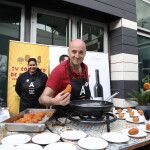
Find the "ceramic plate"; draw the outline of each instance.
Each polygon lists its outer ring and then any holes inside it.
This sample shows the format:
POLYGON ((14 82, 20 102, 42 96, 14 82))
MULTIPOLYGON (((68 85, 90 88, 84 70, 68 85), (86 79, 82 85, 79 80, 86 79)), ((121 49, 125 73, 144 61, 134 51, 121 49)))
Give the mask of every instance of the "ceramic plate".
POLYGON ((39 145, 31 143, 26 143, 28 144, 23 144, 15 147, 13 150, 43 150, 43 148, 39 145))
POLYGON ((146 125, 141 125, 138 127, 141 131, 142 130, 146 132, 150 133, 150 130, 146 130, 146 125))
POLYGON ((97 150, 106 148, 108 146, 108 142, 100 138, 90 137, 86 137, 88 138, 83 138, 78 141, 78 145, 83 148, 90 150, 96 150, 97 148, 97 150))
POLYGON ((82 131, 72 130, 68 130, 70 131, 66 131, 62 132, 60 136, 65 139, 70 140, 78 140, 87 136, 87 134, 82 131))
MULTIPOLYGON (((135 124, 146 122, 145 121, 145 120, 144 116, 140 116, 139 118, 139 122, 135 124)), ((126 121, 134 123, 133 120, 133 118, 132 117, 128 117, 127 116, 126 121)))
POLYGON ((6 145, 1 144, 3 145, 0 145, 0 150, 11 150, 15 147, 13 145, 9 145, 5 144, 6 145))
POLYGON ((127 142, 131 139, 125 134, 114 132, 108 132, 110 133, 106 133, 102 134, 102 138, 105 140, 109 142, 118 143, 120 143, 127 142))
POLYGON ((32 139, 33 142, 39 144, 44 144, 42 145, 53 143, 59 141, 60 137, 58 134, 56 134, 48 132, 49 133, 43 133, 35 135, 32 139))
POLYGON ((128 129, 121 130, 123 131, 121 132, 131 137, 138 138, 144 137, 147 136, 147 133, 141 130, 139 130, 139 133, 135 135, 131 135, 127 132, 132 128, 128 129))
POLYGON ((6 137, 1 140, 2 145, 3 144, 18 145, 26 143, 30 141, 31 139, 31 138, 29 135, 25 134, 13 134, 15 135, 11 135, 6 137))
POLYGON ((76 146, 70 143, 60 142, 56 142, 58 143, 53 143, 48 145, 44 147, 44 150, 76 150, 76 146))

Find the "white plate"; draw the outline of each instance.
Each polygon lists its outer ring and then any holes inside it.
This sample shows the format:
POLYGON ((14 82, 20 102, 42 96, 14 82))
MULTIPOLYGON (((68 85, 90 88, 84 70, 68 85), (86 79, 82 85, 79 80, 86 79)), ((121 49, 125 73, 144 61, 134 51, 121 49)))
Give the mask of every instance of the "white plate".
POLYGON ((9 145, 5 144, 6 145, 1 144, 3 145, 0 145, 0 150, 11 150, 15 147, 13 145, 9 145))
POLYGON ((15 147, 13 150, 43 150, 43 148, 39 145, 31 143, 26 143, 28 144, 23 144, 15 147))
POLYGON ((60 137, 58 134, 50 133, 51 132, 47 133, 43 133, 35 135, 32 139, 33 142, 39 144, 45 144, 43 145, 53 143, 59 141, 60 137))
POLYGON ((106 133, 102 134, 102 138, 107 141, 109 142, 118 143, 128 142, 130 139, 127 135, 121 133, 113 132, 108 132, 110 133, 106 133))
POLYGON ((83 138, 78 141, 78 145, 83 148, 91 150, 93 150, 97 149, 97 150, 106 148, 108 146, 108 142, 100 138, 90 137, 86 137, 88 138, 83 138))
POLYGON ((128 129, 121 130, 123 131, 121 132, 131 137, 138 138, 144 137, 147 136, 147 133, 141 130, 139 130, 139 133, 135 135, 131 135, 127 132, 132 128, 128 129))
POLYGON ((53 143, 48 145, 44 147, 44 150, 76 150, 76 146, 70 143, 60 142, 56 142, 58 143, 53 143))
POLYGON ((78 140, 87 136, 87 134, 82 131, 74 130, 69 130, 71 131, 66 131, 62 132, 60 136, 65 139, 70 140, 78 140))
POLYGON ((150 130, 146 130, 146 125, 141 125, 137 128, 144 131, 150 133, 150 130))
POLYGON ((31 139, 31 137, 29 135, 25 134, 13 134, 15 135, 11 135, 6 137, 1 140, 1 143, 4 144, 17 145, 24 144, 30 141, 31 139))
MULTIPOLYGON (((146 122, 145 121, 145 120, 144 116, 140 116, 139 119, 138 123, 135 124, 146 122)), ((133 120, 133 118, 132 117, 128 117, 127 116, 126 121, 134 123, 133 120)))

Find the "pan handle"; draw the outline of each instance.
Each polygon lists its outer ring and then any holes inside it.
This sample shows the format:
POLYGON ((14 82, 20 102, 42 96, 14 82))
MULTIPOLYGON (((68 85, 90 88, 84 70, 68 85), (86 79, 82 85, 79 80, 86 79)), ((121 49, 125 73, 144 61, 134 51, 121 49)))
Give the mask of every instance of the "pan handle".
POLYGON ((106 99, 105 101, 107 101, 111 99, 117 95, 119 94, 119 92, 115 92, 115 93, 106 99))

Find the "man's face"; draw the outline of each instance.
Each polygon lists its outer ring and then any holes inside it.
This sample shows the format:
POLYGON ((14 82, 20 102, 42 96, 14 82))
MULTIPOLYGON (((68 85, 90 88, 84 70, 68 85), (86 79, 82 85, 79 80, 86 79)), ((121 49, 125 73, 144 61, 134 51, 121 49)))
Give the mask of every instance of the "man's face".
POLYGON ((77 66, 81 64, 83 62, 86 52, 86 47, 84 43, 80 42, 73 42, 70 46, 68 50, 68 54, 70 58, 70 60, 72 64, 73 65, 77 65, 77 66))

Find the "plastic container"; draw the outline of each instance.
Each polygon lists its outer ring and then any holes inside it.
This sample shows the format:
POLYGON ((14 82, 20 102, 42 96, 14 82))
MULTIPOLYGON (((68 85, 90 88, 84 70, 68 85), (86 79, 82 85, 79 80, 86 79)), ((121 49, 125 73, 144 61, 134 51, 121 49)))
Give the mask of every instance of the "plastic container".
POLYGON ((5 107, 1 107, 0 110, 0 122, 2 122, 7 119, 11 117, 10 116, 8 109, 5 107))

